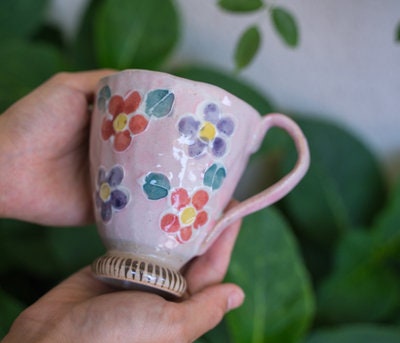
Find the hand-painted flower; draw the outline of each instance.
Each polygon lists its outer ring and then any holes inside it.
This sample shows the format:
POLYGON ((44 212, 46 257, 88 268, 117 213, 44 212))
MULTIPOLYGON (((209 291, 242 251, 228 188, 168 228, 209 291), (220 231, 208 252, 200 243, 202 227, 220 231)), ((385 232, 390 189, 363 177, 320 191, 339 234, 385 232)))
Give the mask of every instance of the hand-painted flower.
POLYGON ((138 109, 142 99, 140 95, 136 90, 128 95, 125 99, 118 95, 115 95, 111 97, 108 103, 108 110, 109 114, 103 121, 101 129, 102 139, 107 140, 112 139, 115 150, 119 151, 123 151, 127 149, 131 143, 132 139, 132 136, 136 135, 144 131, 148 124, 148 120, 145 115, 133 113, 138 109))
POLYGON ((218 107, 215 103, 208 103, 203 110, 203 120, 197 120, 191 115, 185 116, 181 118, 178 124, 178 131, 184 136, 189 139, 188 148, 188 155, 191 157, 197 157, 203 154, 208 147, 214 156, 219 158, 224 156, 227 150, 227 139, 234 133, 234 121, 229 117, 224 117, 222 116, 218 107))
POLYGON ((208 216, 207 212, 204 208, 209 200, 209 195, 207 191, 202 189, 198 190, 190 197, 186 189, 182 188, 178 188, 171 192, 170 198, 171 210, 161 217, 160 224, 161 229, 167 233, 172 234, 179 243, 184 243, 190 240, 193 234, 193 230, 197 230, 206 224, 208 220, 208 216))
POLYGON ((100 214, 103 221, 107 223, 111 220, 114 211, 119 211, 126 207, 129 199, 129 196, 126 190, 123 190, 119 187, 122 181, 124 176, 124 172, 121 166, 114 166, 107 175, 106 171, 100 167, 97 181, 96 198, 96 207, 100 210, 100 214))

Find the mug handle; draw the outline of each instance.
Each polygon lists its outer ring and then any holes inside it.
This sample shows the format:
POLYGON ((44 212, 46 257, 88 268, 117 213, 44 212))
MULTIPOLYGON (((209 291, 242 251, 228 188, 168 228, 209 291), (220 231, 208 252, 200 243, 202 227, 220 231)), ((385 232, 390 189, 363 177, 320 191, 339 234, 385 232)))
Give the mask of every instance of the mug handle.
POLYGON ((223 215, 217 222, 214 228, 208 234, 204 241, 200 254, 204 253, 208 248, 221 233, 224 229, 237 220, 247 215, 269 206, 282 198, 290 192, 300 181, 307 172, 310 162, 310 155, 307 141, 299 126, 291 119, 283 114, 274 113, 269 114, 262 118, 259 134, 255 136, 255 140, 252 151, 256 151, 270 128, 275 127, 279 127, 286 131, 291 137, 295 144, 298 156, 297 162, 292 170, 284 177, 263 191, 243 201, 227 211, 223 215))

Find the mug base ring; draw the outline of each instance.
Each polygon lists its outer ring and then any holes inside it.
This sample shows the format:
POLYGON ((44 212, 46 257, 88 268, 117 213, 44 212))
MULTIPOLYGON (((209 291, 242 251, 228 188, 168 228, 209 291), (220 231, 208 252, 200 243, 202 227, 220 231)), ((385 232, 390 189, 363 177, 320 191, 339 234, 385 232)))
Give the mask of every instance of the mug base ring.
POLYGON ((146 291, 158 294, 166 298, 177 298, 182 297, 186 290, 186 281, 179 271, 167 266, 159 264, 153 260, 146 259, 146 257, 139 257, 135 255, 126 253, 122 254, 114 252, 109 252, 104 255, 97 258, 92 264, 92 271, 95 277, 111 285, 119 288, 140 290, 141 291, 146 291))

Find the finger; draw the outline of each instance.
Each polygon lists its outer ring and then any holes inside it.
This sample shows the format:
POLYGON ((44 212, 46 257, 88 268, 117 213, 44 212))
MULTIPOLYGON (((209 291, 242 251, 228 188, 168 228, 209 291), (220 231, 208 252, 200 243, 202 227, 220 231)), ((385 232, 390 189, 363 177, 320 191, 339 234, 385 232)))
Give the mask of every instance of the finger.
POLYGON ((195 259, 190 266, 185 275, 188 283, 188 289, 190 293, 194 293, 207 286, 221 282, 224 278, 228 268, 234 244, 236 240, 240 227, 241 222, 240 221, 233 224, 225 230, 205 254, 195 259))
POLYGON ((92 273, 89 266, 82 269, 69 277, 51 290, 43 297, 46 301, 54 299, 56 301, 61 298, 66 299, 71 302, 80 302, 97 296, 115 291, 115 289, 103 282, 95 278, 92 273))
POLYGON ((102 69, 100 70, 96 70, 80 72, 66 73, 60 73, 55 75, 49 82, 57 84, 62 84, 79 91, 85 94, 86 98, 90 100, 95 92, 98 82, 103 78, 116 72, 115 70, 109 69, 102 69))
POLYGON ((183 320, 182 324, 184 332, 183 336, 195 340, 216 326, 227 312, 240 306, 244 300, 244 294, 240 287, 233 284, 218 284, 220 285, 211 286, 204 289, 179 305, 183 308, 182 314, 183 320))
MULTIPOLYGON (((241 225, 241 221, 237 221, 223 231, 219 238, 214 243, 205 254, 195 259, 189 267, 185 275, 188 282, 188 289, 190 293, 194 293, 207 286, 221 282, 224 278, 228 268, 233 248, 241 225)), ((231 206, 238 202, 231 202, 231 206)))

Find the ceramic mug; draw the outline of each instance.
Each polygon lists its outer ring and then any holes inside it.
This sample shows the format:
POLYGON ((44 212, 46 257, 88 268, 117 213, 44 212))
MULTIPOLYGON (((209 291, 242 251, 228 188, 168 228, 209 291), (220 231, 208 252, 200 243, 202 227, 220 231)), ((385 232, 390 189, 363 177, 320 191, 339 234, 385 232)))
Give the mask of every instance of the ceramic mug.
POLYGON ((308 169, 309 161, 309 152, 306 140, 298 126, 289 118, 281 114, 271 114, 261 117, 255 109, 235 96, 220 88, 206 83, 196 82, 159 72, 142 70, 126 70, 104 78, 99 83, 91 124, 90 151, 91 174, 96 220, 99 233, 107 249, 107 253, 93 261, 92 270, 97 277, 107 282, 124 287, 149 290, 165 295, 180 296, 185 292, 186 282, 179 270, 192 258, 205 252, 224 229, 238 219, 278 201, 300 181, 308 169), (258 149, 266 133, 273 126, 285 129, 294 141, 298 154, 297 164, 289 174, 272 186, 228 210, 224 211, 247 164, 250 155, 258 149))

